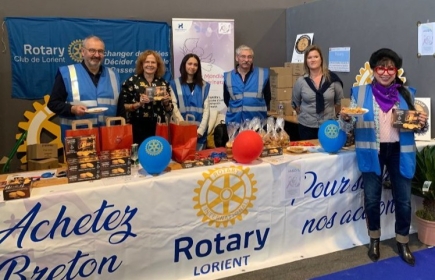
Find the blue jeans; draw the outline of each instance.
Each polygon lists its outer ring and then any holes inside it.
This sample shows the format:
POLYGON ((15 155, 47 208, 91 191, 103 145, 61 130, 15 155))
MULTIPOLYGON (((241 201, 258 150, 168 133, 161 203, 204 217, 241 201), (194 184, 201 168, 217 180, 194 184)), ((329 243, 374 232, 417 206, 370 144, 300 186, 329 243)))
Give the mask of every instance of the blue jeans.
MULTIPOLYGON (((382 171, 385 165, 390 176, 392 194, 395 207, 395 233, 404 237, 408 237, 411 220, 411 180, 402 176, 399 165, 400 157, 400 145, 397 141, 396 143, 381 143, 380 146, 379 160, 382 171)), ((380 205, 382 190, 382 174, 379 176, 372 172, 362 173, 362 175, 364 186, 364 204, 369 232, 374 232, 379 231, 380 235, 380 205)), ((377 237, 370 235, 370 237, 375 238, 377 237)))

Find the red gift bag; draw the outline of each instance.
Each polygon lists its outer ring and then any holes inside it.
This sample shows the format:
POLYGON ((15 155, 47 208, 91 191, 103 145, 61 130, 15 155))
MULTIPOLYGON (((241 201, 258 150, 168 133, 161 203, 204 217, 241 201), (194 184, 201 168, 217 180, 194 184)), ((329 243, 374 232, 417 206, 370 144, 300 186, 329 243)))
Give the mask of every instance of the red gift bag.
POLYGON ((161 117, 159 116, 158 115, 156 127, 156 131, 155 135, 158 136, 162 137, 169 141, 169 127, 167 123, 166 122, 164 123, 161 122, 161 117))
POLYGON ((174 120, 174 118, 171 118, 170 127, 170 136, 172 147, 172 159, 180 163, 189 160, 194 160, 195 158, 197 142, 197 125, 193 122, 188 120, 189 116, 194 118, 193 115, 186 115, 186 121, 179 122, 174 120))
POLYGON ((91 121, 87 119, 82 119, 84 120, 76 120, 72 121, 72 129, 70 130, 66 130, 65 132, 65 136, 68 137, 87 136, 91 135, 95 135, 96 143, 96 152, 99 153, 100 151, 99 131, 98 128, 93 128, 92 122, 91 121), (76 129, 78 128, 76 127, 81 125, 85 125, 89 126, 86 128, 82 128, 76 129))
POLYGON ((108 117, 106 120, 106 126, 100 127, 101 144, 101 148, 103 151, 121 149, 130 149, 133 142, 132 124, 126 124, 124 117, 108 117), (111 121, 121 121, 121 125, 111 125, 111 121))

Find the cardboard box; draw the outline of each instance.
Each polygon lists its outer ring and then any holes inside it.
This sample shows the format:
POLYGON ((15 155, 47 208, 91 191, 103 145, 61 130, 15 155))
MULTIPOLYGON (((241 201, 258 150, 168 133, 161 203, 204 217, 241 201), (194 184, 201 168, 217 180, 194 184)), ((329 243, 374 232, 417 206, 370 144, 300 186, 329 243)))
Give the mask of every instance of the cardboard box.
POLYGON ((41 170, 58 168, 59 166, 58 158, 49 158, 45 159, 34 159, 28 160, 28 164, 27 169, 28 171, 41 170))
POLYGON ((278 112, 278 109, 279 101, 274 99, 271 99, 270 104, 270 111, 273 112, 278 112))
POLYGON ((274 147, 270 148, 264 148, 260 156, 260 157, 264 157, 275 156, 281 155, 283 154, 283 150, 282 147, 274 147))
POLYGON ((410 130, 419 130, 421 127, 419 122, 418 119, 420 112, 413 110, 412 110, 393 109, 392 122, 392 126, 398 128, 410 130))
POLYGON ((11 200, 30 197, 32 186, 32 179, 30 178, 21 177, 17 177, 7 182, 7 184, 3 190, 3 194, 4 200, 11 200))
POLYGON ((39 144, 27 145, 27 158, 28 160, 35 159, 58 158, 58 149, 57 144, 54 144, 43 143, 39 144))
POLYGON ((270 72, 270 79, 269 77, 271 88, 288 88, 293 86, 292 79, 292 68, 280 67, 272 67, 270 72))
POLYGON ((67 137, 65 139, 65 145, 64 149, 67 160, 71 158, 85 157, 92 156, 96 155, 96 139, 95 135, 88 135, 90 136, 67 137))
POLYGON ((271 98, 275 100, 282 101, 287 100, 291 100, 292 98, 292 88, 271 88, 271 98))
POLYGON ((290 63, 290 67, 292 68, 292 75, 295 76, 303 76, 305 72, 304 65, 303 63, 290 63))

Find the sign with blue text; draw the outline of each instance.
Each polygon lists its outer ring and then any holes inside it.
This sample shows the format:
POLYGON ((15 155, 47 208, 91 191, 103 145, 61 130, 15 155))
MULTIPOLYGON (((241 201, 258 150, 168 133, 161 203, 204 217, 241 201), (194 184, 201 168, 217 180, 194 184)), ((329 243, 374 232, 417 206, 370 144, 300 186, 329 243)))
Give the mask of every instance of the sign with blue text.
POLYGON ((16 18, 8 17, 6 21, 10 48, 12 71, 12 97, 22 99, 38 99, 51 92, 54 80, 58 67, 82 62, 81 52, 82 42, 87 36, 92 35, 100 37, 105 43, 104 65, 118 71, 122 82, 135 73, 135 69, 137 57, 145 50, 150 49, 159 52, 166 65, 165 79, 169 80, 171 76, 170 34, 170 29, 167 23, 141 21, 67 18, 16 18))

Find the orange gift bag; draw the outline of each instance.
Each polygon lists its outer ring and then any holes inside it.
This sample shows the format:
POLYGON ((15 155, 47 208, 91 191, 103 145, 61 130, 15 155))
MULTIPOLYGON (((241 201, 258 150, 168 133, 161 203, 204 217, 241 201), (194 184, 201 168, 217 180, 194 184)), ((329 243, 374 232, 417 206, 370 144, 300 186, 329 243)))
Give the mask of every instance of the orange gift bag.
POLYGON ((126 124, 124 117, 108 117, 106 120, 106 126, 100 127, 101 144, 101 148, 103 151, 121 149, 131 149, 131 145, 133 144, 133 140, 132 125, 130 124, 126 124), (114 125, 110 124, 114 121, 121 121, 121 125, 114 125))
POLYGON ((197 141, 197 126, 194 120, 194 115, 186 115, 186 121, 179 122, 171 118, 170 127, 170 136, 172 147, 172 159, 180 163, 189 160, 194 160, 196 151, 197 141), (193 121, 189 121, 189 117, 193 118, 193 121))
POLYGON ((159 116, 158 115, 156 127, 156 131, 155 135, 158 136, 162 137, 170 142, 169 141, 169 127, 167 123, 166 122, 164 123, 161 122, 161 117, 159 116))

